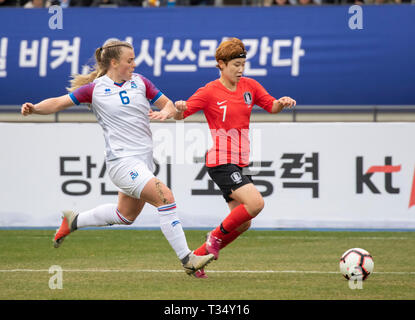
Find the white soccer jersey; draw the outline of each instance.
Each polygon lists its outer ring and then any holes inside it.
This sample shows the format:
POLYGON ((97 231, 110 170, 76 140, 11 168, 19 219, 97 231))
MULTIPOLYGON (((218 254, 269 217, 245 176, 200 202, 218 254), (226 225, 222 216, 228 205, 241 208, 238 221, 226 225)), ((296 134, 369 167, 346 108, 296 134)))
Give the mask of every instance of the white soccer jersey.
POLYGON ((132 79, 121 83, 116 83, 105 75, 96 79, 92 82, 77 89, 69 95, 72 100, 75 104, 86 103, 91 105, 98 122, 102 126, 106 148, 106 159, 111 160, 123 157, 152 152, 153 148, 152 136, 150 128, 150 121, 148 115, 150 107, 150 103, 154 103, 162 94, 154 85, 154 84, 143 76, 138 74, 133 74, 132 79))

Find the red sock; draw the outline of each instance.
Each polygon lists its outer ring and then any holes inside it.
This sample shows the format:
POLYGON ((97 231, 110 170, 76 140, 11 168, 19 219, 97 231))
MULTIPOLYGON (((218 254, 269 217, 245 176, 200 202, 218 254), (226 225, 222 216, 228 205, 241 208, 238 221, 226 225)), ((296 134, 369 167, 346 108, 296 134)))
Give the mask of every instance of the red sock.
MULTIPOLYGON (((212 231, 212 235, 222 239, 222 248, 223 248, 236 239, 241 233, 236 230, 239 226, 245 222, 250 221, 253 217, 248 213, 243 203, 232 210, 229 214, 223 221, 216 229, 212 231), (221 230, 222 227, 227 233, 223 233, 221 230)), ((198 249, 194 250, 194 255, 203 255, 207 254, 206 243, 203 243, 198 249)))
POLYGON ((222 249, 232 242, 238 237, 241 235, 241 232, 237 231, 238 230, 233 230, 233 231, 223 236, 222 240, 221 249, 222 249))
POLYGON ((207 253, 206 247, 206 243, 203 243, 198 249, 194 250, 194 254, 198 256, 206 255, 207 253))
POLYGON ((245 222, 249 221, 253 218, 247 211, 244 205, 240 203, 240 205, 233 209, 229 214, 216 229, 212 231, 212 235, 222 240, 225 235, 230 233, 233 231, 245 222))
MULTIPOLYGON (((222 240, 221 249, 222 249, 235 240, 241 233, 241 232, 235 230, 223 236, 222 240)), ((207 253, 206 247, 206 243, 203 243, 198 249, 194 250, 194 254, 199 256, 208 254, 207 253)))

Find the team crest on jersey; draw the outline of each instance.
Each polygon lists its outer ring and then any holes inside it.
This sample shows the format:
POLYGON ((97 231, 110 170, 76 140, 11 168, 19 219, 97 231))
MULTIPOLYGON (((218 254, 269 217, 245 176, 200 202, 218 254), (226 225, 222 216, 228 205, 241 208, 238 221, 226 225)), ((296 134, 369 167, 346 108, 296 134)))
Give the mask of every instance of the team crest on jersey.
POLYGON ((133 81, 131 81, 131 88, 137 88, 137 86, 135 82, 133 81))
POLYGON ((243 96, 244 96, 244 100, 247 105, 250 106, 252 103, 252 96, 250 92, 245 92, 243 96))
POLYGON ((131 172, 130 170, 130 175, 132 180, 135 180, 136 179, 138 175, 137 171, 133 170, 131 172))
POLYGON ((105 94, 110 94, 111 93, 111 89, 110 88, 106 88, 104 91, 105 94))

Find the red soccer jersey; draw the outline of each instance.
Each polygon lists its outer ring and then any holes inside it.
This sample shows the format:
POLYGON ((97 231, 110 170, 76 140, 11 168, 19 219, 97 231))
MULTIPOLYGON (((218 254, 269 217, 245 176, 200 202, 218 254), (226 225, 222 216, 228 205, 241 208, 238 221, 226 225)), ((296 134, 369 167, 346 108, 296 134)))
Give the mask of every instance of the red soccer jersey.
POLYGON ((236 91, 231 91, 224 86, 218 79, 197 90, 187 101, 187 109, 184 113, 184 119, 197 111, 203 110, 212 134, 213 145, 206 155, 206 164, 209 168, 224 164, 231 163, 243 167, 249 165, 249 155, 250 151, 249 130, 250 117, 253 105, 257 105, 269 112, 271 112, 274 99, 256 80, 250 78, 242 77, 238 83, 236 91))

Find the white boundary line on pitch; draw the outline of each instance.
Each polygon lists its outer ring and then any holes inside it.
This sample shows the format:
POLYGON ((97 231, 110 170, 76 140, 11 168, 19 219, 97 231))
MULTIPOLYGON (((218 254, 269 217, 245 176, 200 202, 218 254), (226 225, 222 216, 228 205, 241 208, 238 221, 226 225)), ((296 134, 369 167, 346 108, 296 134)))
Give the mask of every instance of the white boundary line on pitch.
MULTIPOLYGON (((116 269, 63 269, 62 272, 80 272, 78 273, 86 272, 109 273, 113 272, 118 273, 182 273, 184 270, 178 270, 144 269, 132 269, 128 270, 116 269)), ((303 270, 305 271, 297 270, 207 270, 211 273, 250 273, 254 274, 261 273, 300 273, 307 274, 336 274, 341 273, 336 271, 311 271, 303 270)), ((49 272, 49 269, 7 269, 1 270, 0 268, 0 273, 27 272, 49 272)), ((375 274, 385 274, 408 275, 415 275, 415 272, 372 272, 375 274)))

